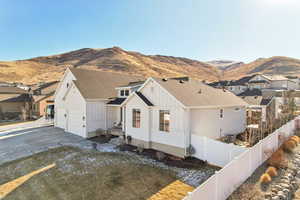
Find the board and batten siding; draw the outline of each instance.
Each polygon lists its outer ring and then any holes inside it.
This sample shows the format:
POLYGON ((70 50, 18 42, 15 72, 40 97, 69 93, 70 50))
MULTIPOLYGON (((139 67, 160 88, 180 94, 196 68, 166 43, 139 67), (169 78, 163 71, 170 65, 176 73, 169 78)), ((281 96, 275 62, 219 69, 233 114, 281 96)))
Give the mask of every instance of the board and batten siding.
POLYGON ((86 115, 86 106, 85 100, 82 96, 79 91, 71 81, 76 79, 73 74, 69 70, 65 75, 55 95, 55 126, 65 129, 67 131, 83 137, 87 137, 86 132, 86 123, 85 119, 86 115))
POLYGON ((94 132, 99 129, 106 130, 107 130, 106 123, 105 125, 106 117, 106 102, 104 101, 95 101, 93 102, 88 102, 86 103, 87 115, 87 132, 89 133, 94 132))
POLYGON ((149 117, 149 108, 145 105, 144 104, 141 99, 140 100, 137 96, 133 96, 130 100, 126 105, 126 111, 125 115, 126 115, 125 119, 126 127, 126 135, 130 135, 131 136, 135 139, 140 140, 147 142, 151 141, 149 129, 150 128, 149 117), (133 127, 133 109, 139 109, 141 113, 140 118, 140 128, 137 128, 133 127))
POLYGON ((229 134, 237 134, 242 132, 245 130, 246 118, 246 109, 243 107, 234 107, 230 108, 223 108, 223 118, 220 117, 220 109, 191 109, 190 113, 191 117, 191 133, 196 135, 205 136, 214 139, 216 139, 229 134))
POLYGON ((178 147, 182 148, 186 148, 187 144, 185 134, 187 127, 188 123, 185 123, 186 118, 185 117, 185 112, 187 112, 178 101, 157 83, 151 80, 145 87, 141 89, 141 91, 145 97, 149 99, 154 105, 151 109, 151 118, 149 121, 151 122, 150 133, 151 141, 154 142, 178 147), (163 132, 159 130, 159 110, 170 110, 170 132, 163 132))

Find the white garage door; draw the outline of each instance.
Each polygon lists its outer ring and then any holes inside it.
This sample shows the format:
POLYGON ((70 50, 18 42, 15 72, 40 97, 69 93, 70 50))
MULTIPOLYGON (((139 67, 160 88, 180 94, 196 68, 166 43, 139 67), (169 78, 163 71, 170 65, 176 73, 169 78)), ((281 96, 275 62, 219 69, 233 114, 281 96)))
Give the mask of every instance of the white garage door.
POLYGON ((82 112, 74 110, 70 110, 68 114, 68 126, 67 131, 83 137, 86 137, 86 135, 84 131, 86 129, 82 126, 85 124, 83 120, 83 116, 84 116, 82 112))
POLYGON ((66 119, 65 115, 66 113, 65 109, 59 108, 58 108, 55 114, 56 124, 57 127, 65 129, 66 127, 66 119))

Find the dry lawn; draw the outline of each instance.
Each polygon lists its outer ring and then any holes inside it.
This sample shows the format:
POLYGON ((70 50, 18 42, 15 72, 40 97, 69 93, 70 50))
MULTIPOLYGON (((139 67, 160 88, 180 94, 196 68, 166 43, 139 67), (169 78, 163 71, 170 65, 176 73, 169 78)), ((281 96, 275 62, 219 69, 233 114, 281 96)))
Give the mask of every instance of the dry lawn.
POLYGON ((4 199, 11 200, 19 199, 30 200, 34 199, 45 200, 59 199, 70 200, 82 199, 91 200, 130 200, 147 199, 159 191, 163 188, 176 180, 175 175, 168 171, 156 167, 139 164, 135 162, 129 157, 115 153, 103 153, 91 151, 85 151, 71 147, 63 147, 36 154, 33 156, 7 163, 0 167, 0 187, 10 182, 12 182, 37 170, 55 163, 54 167, 40 173, 36 173, 23 183, 16 185, 15 189, 8 193, 4 199))

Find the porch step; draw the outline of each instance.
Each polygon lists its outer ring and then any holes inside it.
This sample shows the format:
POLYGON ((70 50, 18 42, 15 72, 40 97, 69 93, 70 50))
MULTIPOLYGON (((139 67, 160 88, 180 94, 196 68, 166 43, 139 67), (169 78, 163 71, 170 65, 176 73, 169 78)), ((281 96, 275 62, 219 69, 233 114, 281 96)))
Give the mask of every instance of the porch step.
POLYGON ((109 135, 110 134, 116 136, 123 136, 124 134, 124 132, 120 129, 111 129, 107 131, 109 135))

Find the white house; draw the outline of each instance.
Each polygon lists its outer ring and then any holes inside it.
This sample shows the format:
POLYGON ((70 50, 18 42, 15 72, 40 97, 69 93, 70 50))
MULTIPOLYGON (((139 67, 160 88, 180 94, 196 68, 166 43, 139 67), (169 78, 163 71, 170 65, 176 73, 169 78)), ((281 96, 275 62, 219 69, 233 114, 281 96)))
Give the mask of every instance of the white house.
POLYGON ((281 75, 269 75, 259 74, 250 79, 250 80, 248 84, 250 89, 267 89, 265 88, 274 89, 279 89, 294 90, 298 89, 298 82, 295 81, 291 79, 285 77, 281 75))
POLYGON ((92 137, 96 135, 96 131, 100 131, 102 130, 106 131, 111 129, 115 126, 121 126, 123 114, 120 106, 121 102, 125 100, 126 97, 136 90, 135 84, 144 79, 133 76, 126 75, 119 73, 103 72, 71 68, 66 70, 66 71, 55 93, 55 116, 54 125, 63 129, 68 132, 70 132, 86 138, 92 137), (126 89, 121 89, 123 85, 127 85, 126 89))
MULTIPOLYGON (((217 89, 206 85, 199 81, 189 79, 186 81, 182 80, 168 79, 149 78, 138 90, 130 95, 122 104, 126 111, 124 120, 125 128, 125 133, 128 143, 145 148, 150 148, 181 157, 189 156, 192 142, 193 135, 204 136, 215 139, 228 135, 238 134, 244 131, 246 127, 246 109, 247 103, 227 90, 217 89)), ((196 150, 200 146, 194 146, 196 150)))
POLYGON ((216 88, 224 88, 228 90, 237 95, 247 90, 248 88, 248 81, 254 77, 256 75, 252 75, 250 76, 246 76, 241 78, 237 80, 226 81, 222 81, 214 82, 207 85, 209 85, 216 88))

